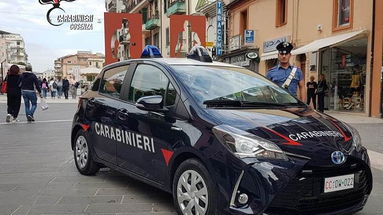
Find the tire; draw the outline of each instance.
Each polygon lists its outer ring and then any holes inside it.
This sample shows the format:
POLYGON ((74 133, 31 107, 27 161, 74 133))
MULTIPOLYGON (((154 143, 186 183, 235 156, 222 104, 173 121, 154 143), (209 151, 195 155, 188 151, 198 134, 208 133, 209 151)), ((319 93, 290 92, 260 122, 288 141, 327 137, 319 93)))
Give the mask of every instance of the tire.
POLYGON ((90 145, 89 144, 88 140, 84 131, 81 130, 80 129, 76 135, 74 145, 74 160, 77 168, 80 173, 84 175, 93 175, 99 171, 100 167, 93 159, 93 151, 90 145))
POLYGON ((180 164, 180 165, 177 169, 174 176, 172 189, 173 193, 173 199, 176 210, 178 214, 183 215, 196 215, 198 210, 198 215, 210 215, 217 214, 217 189, 210 175, 205 167, 201 162, 196 159, 189 159, 180 164), (193 187, 192 178, 197 181, 193 187), (183 182, 181 181, 186 181, 187 185, 183 182), (189 207, 193 205, 193 207, 189 207))

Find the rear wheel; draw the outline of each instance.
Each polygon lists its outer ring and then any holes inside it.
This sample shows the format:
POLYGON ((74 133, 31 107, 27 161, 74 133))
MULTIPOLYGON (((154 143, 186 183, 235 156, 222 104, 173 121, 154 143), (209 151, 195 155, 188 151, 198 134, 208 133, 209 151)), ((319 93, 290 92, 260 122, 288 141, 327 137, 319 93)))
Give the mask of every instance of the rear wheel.
POLYGON ((93 156, 91 148, 88 143, 88 142, 87 138, 85 134, 81 129, 77 134, 75 139, 74 156, 75 163, 78 170, 81 174, 86 175, 93 175, 98 171, 100 167, 97 163, 93 161, 93 156))
POLYGON ((180 165, 176 171, 173 181, 173 197, 175 206, 178 214, 189 215, 205 215, 216 214, 217 209, 216 206, 216 189, 214 184, 207 170, 201 162, 195 159, 190 159, 185 161, 180 165))

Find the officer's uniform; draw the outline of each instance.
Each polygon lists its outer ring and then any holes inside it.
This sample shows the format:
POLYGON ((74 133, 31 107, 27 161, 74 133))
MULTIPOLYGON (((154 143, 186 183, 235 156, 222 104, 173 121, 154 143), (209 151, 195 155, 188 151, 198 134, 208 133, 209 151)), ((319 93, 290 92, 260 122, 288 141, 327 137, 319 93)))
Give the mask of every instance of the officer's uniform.
MULTIPOLYGON (((290 75, 294 67, 291 65, 286 69, 284 69, 279 63, 277 66, 270 69, 267 73, 267 78, 275 83, 280 86, 282 86, 290 75)), ((303 74, 301 70, 302 69, 297 68, 297 69, 294 76, 291 81, 289 87, 288 85, 288 90, 293 96, 297 96, 297 89, 300 81, 303 80, 303 74)), ((286 42, 282 42, 276 47, 279 53, 283 53, 286 54, 290 53, 293 48, 291 44, 286 42)))

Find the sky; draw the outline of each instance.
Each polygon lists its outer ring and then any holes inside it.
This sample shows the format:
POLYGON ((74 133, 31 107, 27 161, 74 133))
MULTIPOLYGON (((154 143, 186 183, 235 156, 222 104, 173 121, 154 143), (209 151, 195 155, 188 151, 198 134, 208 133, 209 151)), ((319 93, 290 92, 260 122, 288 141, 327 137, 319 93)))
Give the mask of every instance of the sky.
POLYGON ((0 30, 20 34, 24 39, 28 59, 32 66, 34 72, 42 72, 48 69, 53 69, 54 65, 54 60, 60 57, 71 54, 75 54, 79 51, 88 51, 104 53, 104 28, 103 17, 105 10, 105 0, 76 0, 73 2, 62 1, 60 7, 65 10, 65 15, 74 15, 79 14, 90 15, 94 15, 93 30, 89 31, 82 30, 70 30, 70 25, 66 23, 58 27, 50 25, 46 19, 47 11, 53 7, 51 4, 47 5, 41 5, 38 0, 0 0, 0 30), (101 23, 96 22, 100 19, 101 23))

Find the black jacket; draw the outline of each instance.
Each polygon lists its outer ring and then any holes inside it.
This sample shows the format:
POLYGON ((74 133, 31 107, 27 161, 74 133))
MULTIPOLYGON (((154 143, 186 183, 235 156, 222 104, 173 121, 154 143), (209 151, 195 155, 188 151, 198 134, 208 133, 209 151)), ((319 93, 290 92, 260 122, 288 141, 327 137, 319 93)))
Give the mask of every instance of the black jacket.
POLYGON ((20 75, 9 75, 6 77, 7 83, 7 93, 9 94, 16 95, 21 94, 21 90, 19 85, 20 83, 20 75))
POLYGON ((41 92, 41 84, 40 86, 37 78, 36 75, 30 72, 24 72, 21 76, 21 90, 26 90, 33 91, 36 89, 40 94, 41 92))
POLYGON ((70 84, 68 80, 66 79, 64 79, 63 82, 63 88, 64 90, 69 89, 70 84))

